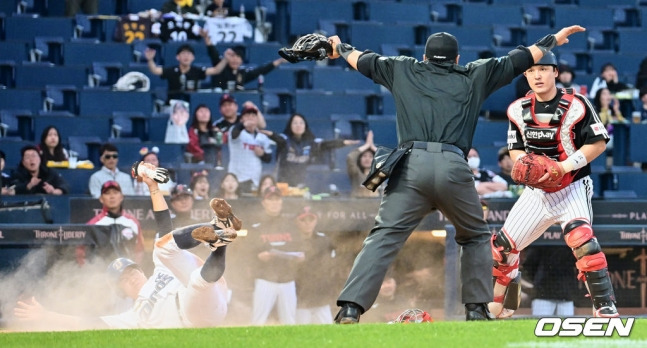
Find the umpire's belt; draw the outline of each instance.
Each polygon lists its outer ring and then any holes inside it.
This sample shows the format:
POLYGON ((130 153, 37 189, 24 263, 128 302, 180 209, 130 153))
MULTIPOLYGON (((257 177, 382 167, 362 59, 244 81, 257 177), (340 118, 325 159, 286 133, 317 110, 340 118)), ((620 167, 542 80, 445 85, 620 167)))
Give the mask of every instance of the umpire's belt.
MULTIPOLYGON (((459 155, 464 158, 466 158, 462 150, 455 145, 442 143, 432 142, 412 141, 413 144, 412 149, 420 149, 425 150, 429 152, 438 152, 447 151, 455 153, 459 155)), ((400 146, 406 146, 406 143, 400 146)))

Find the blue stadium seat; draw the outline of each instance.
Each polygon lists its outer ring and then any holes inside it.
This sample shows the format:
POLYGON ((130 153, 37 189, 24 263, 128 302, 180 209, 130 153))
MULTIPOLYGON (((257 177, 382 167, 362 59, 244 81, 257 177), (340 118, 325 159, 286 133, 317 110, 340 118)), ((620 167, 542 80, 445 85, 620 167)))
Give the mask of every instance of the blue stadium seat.
POLYGON ((141 159, 141 156, 139 152, 141 148, 145 146, 150 148, 156 145, 159 149, 158 157, 161 163, 177 164, 183 162, 183 145, 177 144, 166 144, 162 142, 135 142, 126 140, 126 141, 118 139, 110 139, 108 140, 118 148, 120 157, 119 160, 121 164, 130 164, 141 159))
POLYGON ((54 125, 59 129, 61 139, 65 139, 70 136, 83 136, 94 135, 103 138, 107 138, 110 133, 110 122, 109 118, 94 118, 55 116, 37 116, 33 118, 34 124, 34 134, 38 137, 47 126, 54 125))
MULTIPOLYGON (((619 38, 619 55, 622 55, 632 53, 639 53, 644 56, 645 52, 647 52, 647 41, 645 38, 645 29, 624 29, 618 30, 619 38)), ((643 24, 647 27, 647 22, 643 24)), ((642 11, 647 13, 647 10, 642 11)))
POLYGON ((167 80, 164 80, 159 76, 151 73, 146 63, 130 63, 126 69, 124 73, 133 71, 142 73, 148 77, 150 81, 150 89, 153 90, 158 87, 163 87, 165 90, 167 87, 167 80))
POLYGON ((469 47, 474 48, 487 49, 493 47, 493 35, 491 26, 474 26, 466 25, 453 27, 455 26, 440 25, 432 24, 429 28, 429 33, 434 33, 443 31, 448 32, 456 37, 458 41, 460 50, 463 50, 469 47))
POLYGON ((522 4, 522 15, 524 20, 524 24, 529 27, 533 26, 544 27, 554 27, 554 7, 548 4, 540 4, 535 2, 531 0, 530 3, 526 3, 522 4))
POLYGON ((366 110, 366 106, 364 100, 357 96, 341 93, 327 93, 320 91, 298 90, 296 94, 296 111, 303 114, 309 120, 317 118, 321 118, 329 120, 329 114, 340 113, 346 113, 365 114, 366 110))
POLYGON ((312 72, 312 86, 314 90, 334 91, 332 92, 352 89, 357 90, 377 91, 378 87, 374 82, 363 75, 354 70, 350 70, 335 66, 331 67, 323 67, 315 66, 312 72))
POLYGON ((164 142, 166 130, 170 114, 154 114, 149 118, 147 120, 147 141, 156 142, 164 142))
POLYGON ((567 5, 563 6, 555 6, 555 19, 554 28, 562 28, 578 23, 584 27, 593 26, 604 28, 613 28, 613 10, 608 8, 591 8, 587 6, 576 6, 567 5))
POLYGON ((430 20, 430 7, 428 3, 405 3, 397 2, 375 1, 368 1, 368 8, 369 16, 368 20, 386 23, 404 22, 417 23, 422 23, 427 24, 430 20))
POLYGON ((458 25, 483 26, 488 26, 494 24, 512 26, 521 26, 523 23, 523 17, 522 8, 519 6, 494 6, 482 4, 465 3, 462 8, 462 20, 458 25))
POLYGON ((340 171, 333 171, 316 168, 320 166, 314 166, 313 169, 320 169, 318 170, 308 170, 306 174, 305 185, 308 187, 311 194, 326 193, 333 195, 341 194, 346 195, 350 194, 351 190, 351 183, 344 166, 340 171), (331 188, 333 188, 337 191, 332 191, 331 188))
POLYGON ((397 146, 398 142, 396 128, 396 120, 394 115, 386 115, 374 116, 368 115, 368 128, 373 131, 375 145, 380 146, 384 146, 393 148, 397 146))
POLYGON ((80 66, 56 66, 50 63, 28 63, 16 66, 16 88, 43 88, 47 85, 59 84, 60 85, 72 85, 77 88, 81 88, 87 84, 88 73, 87 68, 80 66))
POLYGON ((91 175, 95 173, 99 168, 95 168, 94 170, 80 169, 56 169, 60 174, 69 185, 69 190, 68 194, 82 195, 89 194, 89 182, 91 175))
POLYGON ((110 87, 116 83, 118 79, 122 76, 122 71, 123 65, 119 62, 93 62, 92 65, 90 77, 88 81, 91 87, 110 87))
POLYGON ((14 40, 24 40, 29 41, 38 36, 56 36, 61 37, 65 40, 72 38, 74 34, 74 19, 65 17, 42 17, 20 16, 13 16, 5 18, 5 33, 7 41, 14 40))
POLYGON ((31 45, 29 41, 17 40, 12 41, 0 41, 0 60, 10 60, 19 63, 29 60, 29 52, 31 45))
POLYGON ((5 137, 18 137, 24 140, 31 140, 31 120, 32 112, 27 109, 0 109, 0 123, 6 126, 5 137))
POLYGON ((30 53, 30 60, 34 62, 50 62, 57 65, 61 65, 63 63, 62 46, 64 42, 64 38, 55 36, 38 36, 34 38, 34 49, 30 53))
POLYGON ((621 81, 633 84, 641 61, 644 57, 645 51, 635 51, 622 54, 618 54, 611 52, 597 52, 591 55, 592 61, 592 72, 599 75, 601 67, 607 63, 612 63, 616 68, 618 72, 619 78, 621 81), (630 76, 630 79, 626 81, 622 78, 626 75, 630 76))
POLYGON ((119 136, 122 138, 132 137, 137 138, 141 141, 146 140, 146 120, 148 116, 141 112, 123 112, 117 111, 112 114, 112 127, 119 126, 119 136))
POLYGON ((0 60, 0 88, 11 88, 15 87, 15 62, 12 60, 0 60))
POLYGON ((0 89, 0 104, 3 109, 27 109, 34 113, 43 108, 42 107, 42 92, 37 89, 0 89))
POLYGON ((265 43, 250 43, 247 47, 247 63, 257 65, 262 65, 269 62, 279 58, 278 54, 278 50, 284 46, 276 42, 269 42, 265 43))
POLYGON ((140 112, 146 115, 152 114, 153 109, 152 96, 151 92, 126 92, 105 90, 85 89, 79 93, 79 116, 104 116, 108 118, 116 111, 140 112))
POLYGON ((94 62, 120 62, 123 66, 127 66, 133 59, 132 46, 124 43, 113 43, 111 42, 99 43, 77 42, 66 42, 63 46, 63 59, 65 65, 82 65, 89 66, 94 62))
POLYGON ((643 124, 631 124, 630 128, 629 137, 629 162, 638 162, 647 163, 647 153, 645 150, 645 143, 647 140, 647 125, 643 124))
POLYGON ((353 10, 352 3, 348 1, 338 0, 323 1, 301 0, 293 0, 289 2, 290 9, 289 12, 289 34, 297 36, 313 32, 317 29, 317 22, 312 20, 311 16, 303 15, 307 13, 314 14, 320 19, 332 19, 349 22, 353 19, 353 10))
MULTIPOLYGON (((515 86, 514 82, 503 87, 496 91, 486 99, 482 106, 482 112, 488 113, 490 118, 503 119, 507 119, 506 113, 508 107, 510 103, 516 99, 515 94, 515 86)), ((506 137, 503 133, 502 137, 506 137)))
POLYGON ((508 121, 488 121, 479 119, 473 139, 472 145, 478 149, 482 147, 493 146, 502 146, 505 144, 507 137, 508 121))
POLYGON ((349 43, 361 50, 368 49, 379 52, 382 44, 387 43, 395 43, 412 46, 416 43, 416 31, 414 25, 408 24, 385 24, 380 22, 370 21, 353 21, 350 25, 350 38, 349 43))
POLYGON ((70 150, 76 152, 80 160, 89 160, 95 163, 99 163, 99 148, 104 142, 101 137, 97 136, 85 135, 79 136, 67 136, 67 142, 70 150))
POLYGON ((78 91, 76 86, 72 85, 46 85, 45 88, 44 111, 67 111, 73 114, 78 114, 78 91))
POLYGON ((160 10, 163 3, 158 0, 128 0, 128 5, 127 7, 128 13, 137 13, 142 11, 146 11, 152 9, 160 10))

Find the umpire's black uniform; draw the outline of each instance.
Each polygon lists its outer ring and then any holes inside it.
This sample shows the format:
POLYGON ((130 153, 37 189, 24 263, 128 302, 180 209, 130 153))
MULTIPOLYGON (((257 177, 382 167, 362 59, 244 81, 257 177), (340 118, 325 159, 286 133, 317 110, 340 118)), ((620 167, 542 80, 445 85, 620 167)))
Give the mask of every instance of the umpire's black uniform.
POLYGON ((397 110, 397 132, 399 144, 415 140, 413 151, 398 164, 388 182, 375 224, 355 262, 345 286, 338 299, 338 306, 350 302, 358 304, 364 309, 369 309, 375 300, 387 269, 406 240, 423 218, 434 209, 439 209, 456 226, 456 242, 462 246, 461 263, 462 303, 487 303, 493 300, 492 277, 492 259, 490 245, 490 234, 475 187, 472 173, 464 157, 469 151, 483 101, 497 89, 511 82, 514 77, 533 65, 533 57, 528 49, 521 47, 510 52, 508 56, 478 60, 463 66, 454 64, 458 48, 455 38, 447 33, 431 35, 427 43, 425 62, 404 56, 384 57, 368 51, 359 56, 357 70, 392 92, 397 110))

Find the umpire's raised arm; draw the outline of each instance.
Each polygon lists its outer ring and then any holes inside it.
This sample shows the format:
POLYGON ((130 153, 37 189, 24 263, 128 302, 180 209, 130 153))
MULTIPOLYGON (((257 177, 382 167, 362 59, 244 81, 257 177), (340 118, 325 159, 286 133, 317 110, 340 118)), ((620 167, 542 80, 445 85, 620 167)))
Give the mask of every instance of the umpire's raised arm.
MULTIPOLYGON (((560 46, 569 42, 568 37, 572 34, 585 31, 584 27, 577 25, 573 25, 562 29, 555 34, 548 35, 542 38, 532 45, 527 48, 532 56, 533 64, 540 60, 546 52, 551 50, 556 46, 560 46)), ((335 35, 328 38, 329 42, 333 48, 333 53, 327 56, 331 59, 336 59, 341 56, 347 61, 350 66, 357 70, 357 64, 359 59, 363 52, 359 51, 349 44, 345 43, 342 43, 339 37, 335 35)))

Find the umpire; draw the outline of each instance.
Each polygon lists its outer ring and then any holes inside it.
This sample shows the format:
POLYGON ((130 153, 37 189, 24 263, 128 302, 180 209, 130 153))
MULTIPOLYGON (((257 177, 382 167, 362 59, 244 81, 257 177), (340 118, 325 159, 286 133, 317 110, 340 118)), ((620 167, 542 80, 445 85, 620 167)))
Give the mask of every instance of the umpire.
POLYGON ((567 36, 586 29, 576 25, 546 36, 530 47, 519 46, 504 57, 477 60, 464 66, 458 65, 458 42, 453 35, 443 32, 433 34, 427 39, 423 61, 404 56, 384 57, 370 51, 360 52, 334 35, 328 39, 333 48, 331 59, 342 57, 355 69, 375 82, 389 89, 393 95, 397 111, 396 129, 400 146, 413 141, 413 149, 396 167, 389 180, 372 230, 366 239, 337 302, 342 307, 335 319, 335 323, 346 324, 359 322, 360 315, 374 303, 387 269, 411 233, 424 217, 435 209, 439 209, 456 226, 456 241, 462 248, 461 263, 462 300, 465 304, 467 320, 486 320, 492 318, 486 305, 493 300, 492 279, 492 259, 489 241, 491 237, 465 156, 469 152, 482 103, 492 93, 510 82, 554 47, 568 42, 567 36))

